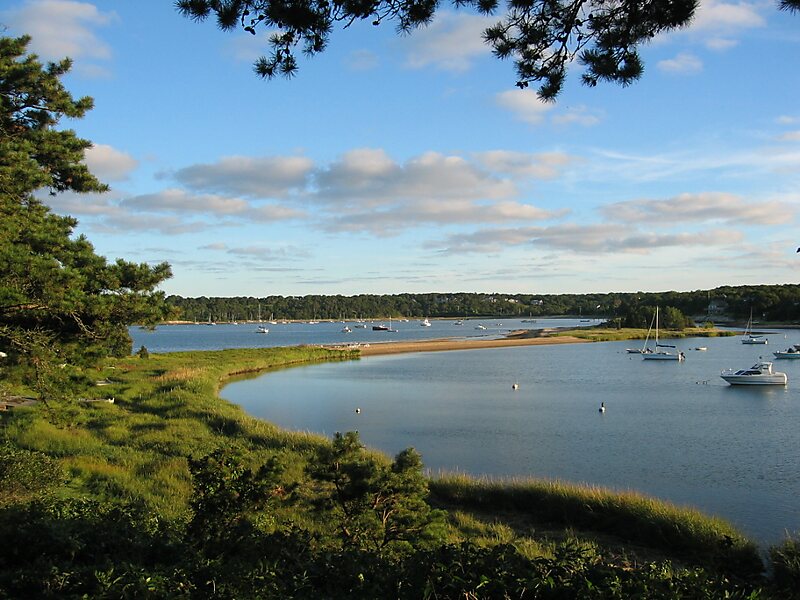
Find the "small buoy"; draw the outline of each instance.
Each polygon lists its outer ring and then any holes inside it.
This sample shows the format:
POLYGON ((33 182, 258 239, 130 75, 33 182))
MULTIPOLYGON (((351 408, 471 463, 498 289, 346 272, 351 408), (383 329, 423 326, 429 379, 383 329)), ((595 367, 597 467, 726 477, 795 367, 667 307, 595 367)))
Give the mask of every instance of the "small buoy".
POLYGON ((599 412, 604 414, 605 410, 604 402, 601 402, 601 407, 600 405, 599 412))
POLYGON ((360 414, 361 413, 361 409, 360 408, 356 408, 355 411, 356 414, 360 414))
POLYGON ((512 390, 513 388, 515 390, 519 388, 519 384, 518 383, 514 383, 513 385, 512 383, 512 390))

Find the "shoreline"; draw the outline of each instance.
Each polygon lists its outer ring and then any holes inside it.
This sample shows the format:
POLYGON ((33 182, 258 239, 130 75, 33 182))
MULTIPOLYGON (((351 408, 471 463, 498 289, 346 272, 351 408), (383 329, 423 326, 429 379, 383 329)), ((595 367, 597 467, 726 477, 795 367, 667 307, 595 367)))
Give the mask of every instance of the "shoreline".
POLYGON ((361 356, 374 356, 407 353, 468 350, 528 346, 582 343, 591 343, 590 340, 569 336, 545 337, 534 336, 519 332, 515 332, 508 337, 493 339, 442 339, 372 343, 358 346, 361 356))

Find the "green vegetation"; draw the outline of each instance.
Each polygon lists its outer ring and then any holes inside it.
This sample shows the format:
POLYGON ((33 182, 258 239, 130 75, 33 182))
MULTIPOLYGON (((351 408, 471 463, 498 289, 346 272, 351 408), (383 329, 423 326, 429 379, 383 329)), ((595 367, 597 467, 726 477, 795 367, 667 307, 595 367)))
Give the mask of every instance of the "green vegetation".
POLYGON ((451 476, 425 480, 418 454, 409 448, 391 459, 365 449, 354 432, 329 440, 311 434, 287 432, 250 416, 217 396, 220 386, 232 378, 313 361, 355 359, 357 352, 298 347, 155 355, 108 360, 104 366, 87 368, 84 375, 108 384, 93 388, 94 398, 113 396, 116 402, 84 402, 70 408, 60 420, 40 405, 14 409, 2 415, 0 458, 0 539, 9 550, 0 555, 0 597, 77 597, 376 598, 534 597, 543 598, 785 598, 798 573, 794 541, 772 551, 775 579, 766 579, 756 547, 725 522, 638 495, 538 481, 490 481, 451 476))
MULTIPOLYGON (((624 329, 612 329, 601 327, 583 328, 548 332, 548 336, 566 336, 589 340, 594 342, 611 341, 618 341, 634 339, 645 339, 649 330, 632 328, 624 329)), ((674 330, 660 330, 659 336, 663 338, 713 337, 725 337, 734 336, 738 333, 733 331, 693 327, 678 331, 674 330)))
POLYGON ((126 326, 131 322, 153 322, 167 318, 162 293, 154 291, 158 284, 171 275, 169 265, 134 264, 119 259, 112 265, 96 253, 86 237, 71 238, 76 222, 73 218, 55 215, 33 195, 47 188, 52 194, 68 191, 83 193, 107 190, 88 170, 84 162, 84 152, 92 143, 77 137, 73 131, 56 129, 61 117, 80 118, 92 107, 92 98, 73 99, 59 81, 70 70, 70 60, 42 65, 35 56, 26 54, 29 37, 15 39, 0 37, 0 348, 5 354, 3 362, 11 367, 3 378, 32 387, 42 401, 48 402, 74 394, 80 386, 74 367, 93 364, 107 355, 122 356, 130 353, 131 343, 126 326))
POLYGON ((757 286, 729 286, 688 292, 564 294, 521 294, 443 293, 345 296, 337 295, 277 296, 217 298, 213 297, 185 298, 170 295, 167 300, 181 320, 202 321, 256 320, 260 312, 262 318, 310 320, 314 318, 339 319, 405 317, 410 318, 441 317, 459 318, 472 317, 522 318, 561 315, 571 315, 604 319, 621 327, 648 328, 656 305, 661 308, 660 320, 662 328, 692 327, 692 321, 748 320, 751 309, 758 320, 800 324, 800 284, 757 286))

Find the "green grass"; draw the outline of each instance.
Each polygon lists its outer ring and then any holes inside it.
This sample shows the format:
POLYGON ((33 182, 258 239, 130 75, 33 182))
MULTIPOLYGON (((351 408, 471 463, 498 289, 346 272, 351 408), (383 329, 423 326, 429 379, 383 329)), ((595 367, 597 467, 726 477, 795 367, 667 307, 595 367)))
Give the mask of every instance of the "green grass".
POLYGON ((484 478, 477 479, 462 475, 443 475, 431 480, 430 486, 434 499, 446 507, 471 508, 486 512, 524 517, 527 527, 543 526, 550 529, 555 527, 611 535, 620 540, 656 550, 692 563, 724 562, 748 573, 761 571, 757 546, 724 520, 706 515, 693 508, 681 507, 631 491, 622 492, 591 486, 568 484, 556 481, 528 479, 497 480, 484 478))
MULTIPOLYGON (((555 337, 560 336, 570 336, 595 342, 643 339, 647 337, 648 329, 625 328, 621 329, 609 328, 578 328, 580 329, 554 331, 548 335, 555 337)), ((726 337, 738 335, 737 332, 694 327, 681 330, 659 330, 659 337, 666 338, 711 337, 726 337)))

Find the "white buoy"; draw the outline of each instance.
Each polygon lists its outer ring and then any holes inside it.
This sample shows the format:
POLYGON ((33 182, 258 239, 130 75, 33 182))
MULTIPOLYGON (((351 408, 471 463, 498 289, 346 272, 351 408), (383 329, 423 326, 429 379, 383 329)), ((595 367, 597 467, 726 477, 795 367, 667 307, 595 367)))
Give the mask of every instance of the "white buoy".
POLYGON ((601 402, 601 407, 600 405, 599 412, 604 414, 605 410, 604 402, 601 402))

